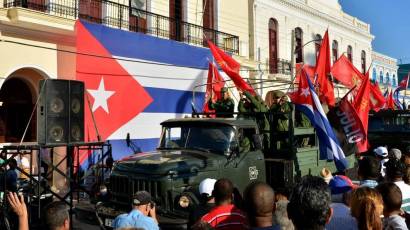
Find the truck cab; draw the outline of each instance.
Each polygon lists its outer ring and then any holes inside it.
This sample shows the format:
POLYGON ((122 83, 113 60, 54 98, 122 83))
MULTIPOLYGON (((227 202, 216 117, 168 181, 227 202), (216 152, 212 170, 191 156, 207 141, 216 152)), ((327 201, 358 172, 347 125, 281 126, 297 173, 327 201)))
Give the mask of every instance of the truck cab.
POLYGON ((109 181, 110 201, 97 207, 97 213, 105 225, 109 226, 115 216, 130 210, 131 198, 134 193, 141 190, 145 190, 151 193, 156 204, 161 227, 174 229, 179 226, 183 229, 187 222, 189 211, 199 204, 198 184, 205 178, 228 178, 232 180, 239 191, 243 191, 250 182, 255 180, 266 181, 264 154, 262 150, 262 143, 256 123, 252 120, 201 118, 184 118, 182 119, 173 119, 162 122, 162 131, 159 145, 156 151, 144 153, 138 153, 117 161, 114 165, 109 181))

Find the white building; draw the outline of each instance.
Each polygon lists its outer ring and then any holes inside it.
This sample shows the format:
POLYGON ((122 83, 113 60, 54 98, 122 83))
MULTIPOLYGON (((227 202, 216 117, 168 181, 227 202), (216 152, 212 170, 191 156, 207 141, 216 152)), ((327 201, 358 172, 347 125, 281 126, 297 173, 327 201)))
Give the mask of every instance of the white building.
POLYGON ((317 55, 320 43, 311 40, 321 39, 327 28, 329 32, 329 41, 331 50, 332 62, 338 58, 342 53, 346 53, 346 55, 358 69, 364 72, 368 70, 371 62, 371 58, 372 48, 371 43, 374 37, 370 32, 370 25, 344 12, 337 0, 254 0, 252 8, 250 6, 250 19, 255 23, 250 23, 252 31, 250 31, 251 36, 250 43, 250 56, 263 65, 262 69, 266 71, 263 77, 273 79, 281 79, 286 81, 290 81, 289 69, 289 65, 291 58, 291 45, 292 31, 295 31, 296 41, 296 62, 302 62, 311 65, 315 65, 317 55))
POLYGON ((397 87, 398 83, 397 72, 398 70, 397 61, 398 60, 393 58, 377 52, 373 51, 372 54, 371 79, 378 82, 381 89, 384 90, 391 86, 393 89, 397 87))

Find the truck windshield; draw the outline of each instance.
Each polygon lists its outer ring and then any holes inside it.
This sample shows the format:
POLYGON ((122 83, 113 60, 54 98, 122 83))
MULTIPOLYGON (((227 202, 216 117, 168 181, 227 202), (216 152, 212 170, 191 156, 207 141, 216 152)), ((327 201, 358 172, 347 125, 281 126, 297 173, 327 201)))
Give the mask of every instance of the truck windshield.
POLYGON ((210 152, 223 153, 228 151, 230 143, 234 140, 235 133, 233 128, 229 126, 208 127, 204 126, 186 126, 182 127, 164 127, 161 139, 159 148, 168 149, 191 149, 210 152))
POLYGON ((369 123, 368 128, 369 132, 409 132, 410 130, 410 114, 405 112, 399 113, 388 113, 386 112, 382 114, 369 115, 369 123))

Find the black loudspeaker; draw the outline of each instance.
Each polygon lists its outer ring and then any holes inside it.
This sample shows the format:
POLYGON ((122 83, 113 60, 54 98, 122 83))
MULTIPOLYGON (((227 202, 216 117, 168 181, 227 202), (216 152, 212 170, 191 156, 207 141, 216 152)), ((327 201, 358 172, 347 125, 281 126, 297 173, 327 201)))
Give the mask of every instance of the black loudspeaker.
POLYGON ((84 142, 84 83, 79 81, 62 80, 52 79, 45 80, 41 80, 39 84, 39 102, 37 108, 37 140, 39 144, 64 144, 80 142, 84 142))

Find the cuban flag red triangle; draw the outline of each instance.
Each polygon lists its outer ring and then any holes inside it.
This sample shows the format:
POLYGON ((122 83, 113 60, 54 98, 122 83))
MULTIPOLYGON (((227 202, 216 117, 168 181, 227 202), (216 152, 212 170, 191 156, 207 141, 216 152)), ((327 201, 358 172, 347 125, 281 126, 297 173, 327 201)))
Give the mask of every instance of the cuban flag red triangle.
POLYGON ((76 24, 77 42, 76 73, 77 80, 84 81, 85 85, 85 130, 89 131, 84 136, 91 138, 86 141, 92 141, 97 140, 97 134, 92 120, 91 111, 93 113, 100 137, 105 140, 114 132, 124 125, 144 110, 153 100, 145 90, 117 61, 112 55, 87 29, 79 20, 76 24))

